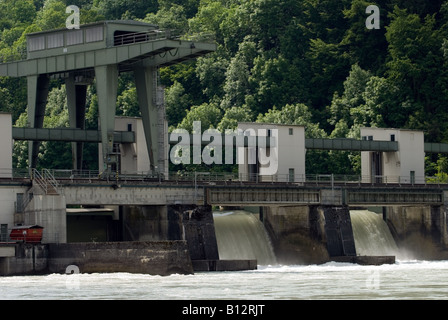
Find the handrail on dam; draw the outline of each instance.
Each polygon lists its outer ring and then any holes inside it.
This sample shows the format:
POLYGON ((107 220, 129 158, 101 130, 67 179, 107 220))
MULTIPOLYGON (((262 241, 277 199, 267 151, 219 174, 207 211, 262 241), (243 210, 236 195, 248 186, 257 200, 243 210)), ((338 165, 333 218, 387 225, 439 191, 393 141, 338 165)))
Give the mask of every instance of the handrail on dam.
MULTIPOLYGON (((119 182, 123 184, 139 182, 146 183, 208 184, 210 185, 219 184, 223 185, 228 184, 274 184, 278 183, 283 184, 324 186, 365 186, 369 185, 414 186, 423 187, 448 186, 448 182, 438 177, 432 177, 428 176, 422 177, 386 176, 370 176, 354 175, 332 174, 297 174, 293 175, 287 174, 264 175, 254 174, 246 174, 227 172, 188 172, 184 171, 174 172, 170 172, 166 177, 163 173, 157 172, 128 172, 118 173, 114 172, 106 174, 97 170, 48 169, 45 169, 57 180, 62 184, 67 183, 92 183, 100 181, 113 182, 119 182)), ((13 180, 18 179, 32 179, 32 170, 26 169, 0 169, 0 178, 13 180)))
MULTIPOLYGON (((347 205, 352 206, 361 205, 382 205, 417 204, 443 205, 448 202, 448 183, 427 176, 409 182, 406 177, 395 177, 377 176, 372 178, 354 175, 298 175, 294 176, 277 174, 273 176, 245 175, 230 173, 190 172, 172 172, 166 177, 159 173, 140 172, 105 175, 98 171, 74 170, 42 169, 59 187, 60 193, 66 197, 67 204, 83 203, 88 204, 151 204, 155 205, 178 204, 187 204, 232 205, 236 206, 251 205, 271 206, 282 205, 347 205)), ((14 184, 31 185, 38 172, 36 169, 26 172, 22 170, 17 171, 0 169, 0 183, 4 185, 14 184)))

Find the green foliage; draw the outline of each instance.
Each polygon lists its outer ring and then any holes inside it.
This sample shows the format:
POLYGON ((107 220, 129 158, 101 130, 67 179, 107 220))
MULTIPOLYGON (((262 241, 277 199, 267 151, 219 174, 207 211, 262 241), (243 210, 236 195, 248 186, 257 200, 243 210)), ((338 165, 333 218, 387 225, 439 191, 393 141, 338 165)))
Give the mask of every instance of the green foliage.
POLYGON ((186 115, 182 121, 178 126, 178 128, 187 130, 189 133, 193 133, 193 121, 201 121, 201 130, 204 131, 210 128, 217 128, 219 121, 221 117, 221 111, 216 104, 211 103, 211 104, 205 103, 198 106, 194 106, 188 111, 187 111, 186 115))
MULTIPOLYGON (((448 73, 448 1, 394 0, 379 0, 374 3, 380 7, 380 30, 370 30, 365 27, 365 9, 371 2, 364 0, 186 0, 154 0, 144 1, 122 0, 28 0, 0 0, 0 57, 3 62, 26 58, 26 33, 65 27, 65 8, 69 3, 80 7, 82 24, 107 19, 134 19, 157 24, 162 28, 177 29, 186 39, 208 34, 213 36, 217 45, 216 52, 182 64, 161 68, 160 78, 165 90, 166 107, 170 128, 185 128, 191 132, 193 121, 201 121, 203 131, 211 127, 222 130, 236 127, 238 121, 254 121, 305 125, 307 137, 359 137, 359 127, 364 126, 393 127, 424 130, 427 142, 448 142, 448 73)), ((359 172, 359 153, 345 153, 309 151, 307 155, 307 171, 315 173, 346 173, 359 172)), ((26 79, 4 78, 0 79, 0 111, 12 113, 15 125, 26 126, 26 79)), ((121 74, 117 102, 117 115, 140 116, 133 74, 121 74)), ((68 126, 63 84, 52 82, 45 122, 45 126, 68 126)), ((70 161, 70 146, 42 144, 41 161, 45 165, 62 167, 70 161)), ((98 127, 98 104, 94 85, 89 87, 86 111, 86 127, 93 129, 98 127)), ((16 143, 14 147, 14 165, 25 167, 27 143, 16 143)), ((448 170, 437 157, 428 157, 428 169, 442 176, 448 170)), ((97 148, 89 145, 84 157, 94 169, 97 159, 97 148)))

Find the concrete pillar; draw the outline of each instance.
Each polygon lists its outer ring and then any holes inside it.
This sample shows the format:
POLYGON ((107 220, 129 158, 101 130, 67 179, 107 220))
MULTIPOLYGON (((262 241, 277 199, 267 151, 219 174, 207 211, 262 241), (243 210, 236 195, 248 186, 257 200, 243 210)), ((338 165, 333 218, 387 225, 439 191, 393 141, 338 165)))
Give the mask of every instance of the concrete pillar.
POLYGON ((446 206, 392 206, 387 208, 387 223, 402 255, 410 259, 420 259, 424 260, 443 259, 448 259, 447 229, 446 214, 446 206))
POLYGON ((103 164, 104 163, 103 172, 109 172, 112 164, 117 162, 117 160, 112 154, 113 150, 116 107, 117 92, 118 86, 118 69, 117 65, 108 65, 102 66, 95 67, 96 85, 97 89, 99 113, 101 132, 103 164))
POLYGON ((66 206, 65 196, 61 195, 48 195, 44 194, 40 195, 35 194, 29 205, 27 207, 25 213, 25 225, 32 225, 36 224, 44 227, 42 243, 67 243, 66 206))
POLYGON ((147 146, 150 162, 150 170, 155 170, 155 168, 158 164, 159 157, 158 142, 158 136, 159 132, 158 127, 158 114, 155 101, 157 82, 156 84, 157 68, 155 67, 147 67, 143 68, 136 68, 134 71, 136 87, 144 129, 147 146))
POLYGON ((320 208, 323 212, 325 219, 325 230, 327 247, 330 257, 347 256, 356 256, 356 252, 352 227, 349 208, 346 206, 321 206, 320 208))
POLYGON ((267 207, 263 208, 263 222, 272 242, 274 250, 278 263, 285 264, 316 264, 328 262, 330 258, 328 252, 325 242, 326 238, 325 231, 325 218, 322 210, 318 210, 319 206, 282 206, 280 207, 267 207))
POLYGON ((192 206, 190 211, 185 207, 181 207, 179 210, 183 212, 182 221, 185 232, 184 236, 187 241, 190 254, 192 260, 219 260, 219 256, 213 218, 213 215, 211 206, 192 206))
MULTIPOLYGON (((86 105, 87 85, 79 85, 75 83, 75 77, 73 73, 68 76, 65 82, 66 84, 67 102, 69 114, 69 119, 70 127, 73 128, 85 129, 85 109, 86 105)), ((82 170, 82 164, 83 142, 72 142, 72 157, 73 169, 78 170, 82 170)))
MULTIPOLYGON (((33 75, 27 77, 27 84, 28 106, 28 120, 30 128, 42 128, 43 126, 44 117, 48 94, 49 88, 49 84, 50 80, 47 75, 33 75)), ((29 141, 29 167, 34 168, 36 167, 39 148, 39 142, 35 141, 29 141)))

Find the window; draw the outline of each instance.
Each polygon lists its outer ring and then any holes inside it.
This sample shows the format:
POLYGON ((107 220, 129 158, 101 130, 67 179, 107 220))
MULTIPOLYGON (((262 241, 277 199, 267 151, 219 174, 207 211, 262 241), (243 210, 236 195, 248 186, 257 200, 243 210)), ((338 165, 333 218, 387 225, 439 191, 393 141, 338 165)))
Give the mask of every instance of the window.
POLYGON ((294 177, 295 175, 294 168, 290 168, 289 171, 289 182, 294 182, 294 177))
POLYGON ((127 131, 130 131, 128 132, 132 131, 132 123, 128 123, 127 126, 127 131))
POLYGON ((293 135, 293 128, 289 128, 289 135, 293 135))
POLYGON ((0 229, 0 241, 5 242, 8 240, 8 224, 1 224, 0 229))
POLYGON ((24 194, 22 193, 17 193, 16 196, 16 213, 23 213, 24 211, 23 205, 24 203, 24 194))
POLYGON ((28 40, 28 50, 30 51, 34 51, 41 50, 45 49, 45 36, 42 35, 42 36, 30 38, 28 40))
POLYGON ((71 45, 82 44, 83 42, 83 30, 74 30, 66 32, 66 45, 71 45))
POLYGON ((89 28, 85 30, 86 34, 85 36, 86 38, 86 42, 91 42, 102 41, 103 39, 103 28, 104 27, 101 26, 97 27, 89 28))
POLYGON ((390 141, 395 141, 395 134, 391 134, 390 137, 390 141))
POLYGON ((61 31, 60 33, 50 34, 47 37, 47 48, 53 48, 62 47, 63 45, 63 34, 61 31))
POLYGON ((271 129, 267 129, 267 137, 271 137, 272 135, 272 130, 271 129))

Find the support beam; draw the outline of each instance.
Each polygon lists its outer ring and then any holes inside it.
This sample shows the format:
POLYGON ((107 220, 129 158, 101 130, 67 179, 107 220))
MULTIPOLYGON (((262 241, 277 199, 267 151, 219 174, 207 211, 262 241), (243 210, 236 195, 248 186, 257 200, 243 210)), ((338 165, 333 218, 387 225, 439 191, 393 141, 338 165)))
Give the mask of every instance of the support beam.
POLYGON ((135 80, 139 104, 143 122, 144 130, 150 162, 150 169, 154 170, 157 165, 159 157, 158 143, 157 108, 155 103, 157 67, 146 67, 144 68, 138 68, 134 69, 135 80))
MULTIPOLYGON (((66 84, 67 102, 69 114, 69 118, 70 128, 85 129, 85 109, 86 105, 87 85, 83 84, 78 86, 75 82, 75 76, 72 72, 65 82, 66 84)), ((72 142, 72 157, 73 169, 80 170, 82 169, 83 142, 72 142)))
MULTIPOLYGON (((27 77, 28 105, 28 120, 30 128, 42 128, 43 126, 45 111, 47 100, 49 88, 49 77, 46 75, 34 75, 27 77)), ((29 143, 29 167, 34 168, 36 167, 39 148, 39 142, 33 141, 29 143)))
POLYGON ((113 154, 114 133, 116 105, 118 82, 118 69, 117 65, 107 65, 105 66, 99 66, 95 67, 96 83, 98 99, 99 114, 101 130, 103 163, 104 163, 103 171, 110 171, 111 165, 117 162, 113 154))

